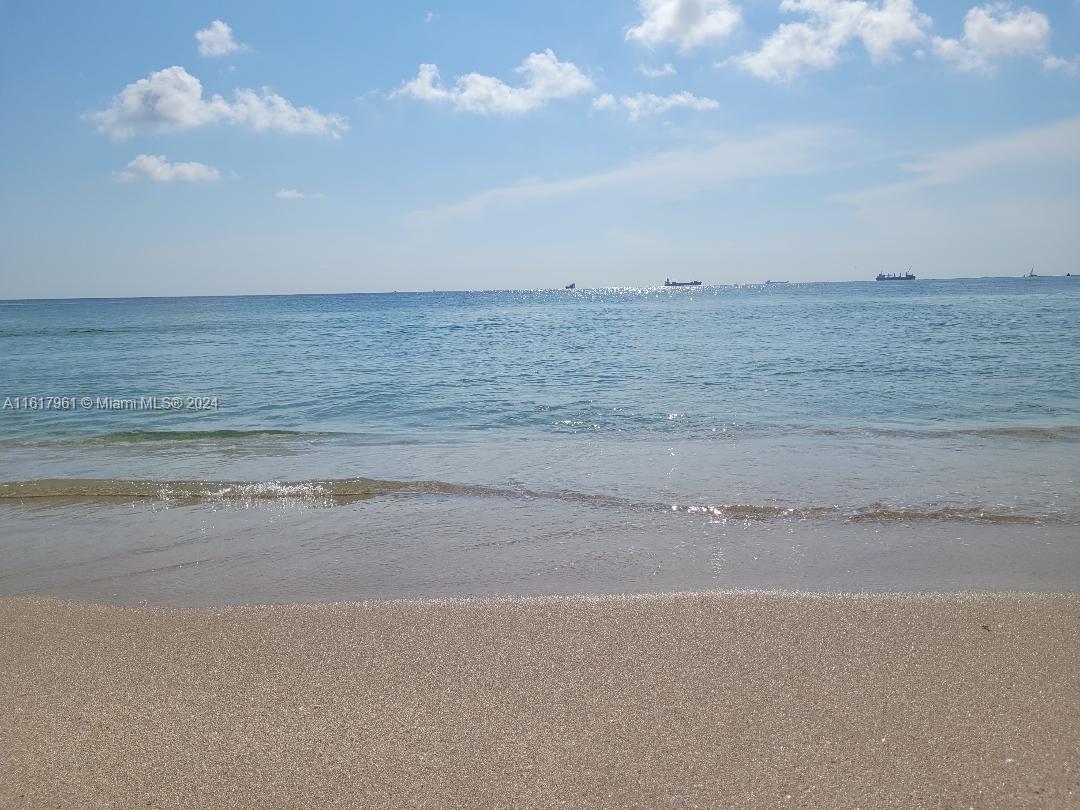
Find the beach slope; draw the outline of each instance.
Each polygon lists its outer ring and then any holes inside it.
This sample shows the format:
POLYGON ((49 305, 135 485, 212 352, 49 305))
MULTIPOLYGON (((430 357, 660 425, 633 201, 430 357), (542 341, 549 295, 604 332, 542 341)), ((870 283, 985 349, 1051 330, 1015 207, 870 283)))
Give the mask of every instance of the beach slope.
POLYGON ((0 805, 414 805, 537 804, 682 806, 696 804, 854 806, 1076 806, 1080 801, 1080 595, 990 594, 924 595, 808 595, 746 592, 691 595, 169 609, 82 605, 38 598, 0 599, 0 805))

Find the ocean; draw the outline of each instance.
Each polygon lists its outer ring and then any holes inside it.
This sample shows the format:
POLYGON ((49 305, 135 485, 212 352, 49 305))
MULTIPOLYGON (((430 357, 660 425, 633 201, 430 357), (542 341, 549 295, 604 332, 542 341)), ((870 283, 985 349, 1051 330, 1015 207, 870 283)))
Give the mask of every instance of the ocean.
POLYGON ((776 588, 800 590, 1078 590, 1080 581, 1080 279, 1076 278, 991 278, 764 286, 24 301, 0 301, 0 595, 41 594, 97 601, 183 605, 386 598, 776 588))

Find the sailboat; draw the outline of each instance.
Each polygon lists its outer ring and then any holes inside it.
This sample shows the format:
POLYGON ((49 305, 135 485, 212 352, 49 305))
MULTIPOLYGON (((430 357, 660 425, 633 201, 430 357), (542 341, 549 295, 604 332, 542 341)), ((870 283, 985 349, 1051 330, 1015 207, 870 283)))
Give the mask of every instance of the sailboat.
POLYGON ((1040 277, 1036 275, 1034 271, 1034 267, 1033 265, 1030 272, 1024 276, 1022 277, 1027 278, 1037 278, 1040 277))

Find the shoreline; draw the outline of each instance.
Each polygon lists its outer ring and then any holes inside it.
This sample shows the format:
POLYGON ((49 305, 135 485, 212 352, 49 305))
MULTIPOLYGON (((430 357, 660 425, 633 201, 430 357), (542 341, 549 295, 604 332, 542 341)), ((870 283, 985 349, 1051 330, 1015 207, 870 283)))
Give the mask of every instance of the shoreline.
POLYGON ((526 606, 543 603, 591 604, 598 603, 633 602, 752 597, 837 601, 951 601, 1015 598, 1019 600, 1040 599, 1080 600, 1080 590, 1058 589, 1043 590, 1013 587, 967 588, 952 590, 880 589, 839 590, 762 587, 733 587, 590 593, 499 593, 474 595, 422 596, 397 596, 309 601, 290 599, 279 601, 225 601, 207 604, 133 602, 60 596, 44 593, 0 594, 0 616, 11 602, 91 610, 101 609, 142 612, 173 612, 182 613, 244 611, 273 611, 285 609, 319 610, 334 609, 364 609, 395 606, 405 608, 526 606))
POLYGON ((582 804, 1072 805, 1080 795, 1080 594, 1017 592, 901 593, 813 593, 744 590, 636 595, 413 600, 176 608, 86 604, 39 597, 0 597, 0 688, 9 699, 0 716, 0 804, 375 804, 582 804))

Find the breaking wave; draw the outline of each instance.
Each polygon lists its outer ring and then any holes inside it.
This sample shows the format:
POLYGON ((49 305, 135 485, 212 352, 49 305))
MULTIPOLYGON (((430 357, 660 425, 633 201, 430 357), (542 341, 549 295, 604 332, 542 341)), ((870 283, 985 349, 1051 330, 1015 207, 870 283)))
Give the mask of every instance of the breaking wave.
POLYGON ((1060 514, 1031 514, 976 506, 897 506, 878 502, 862 505, 795 505, 722 503, 706 504, 630 500, 605 495, 564 490, 546 491, 510 486, 503 487, 429 480, 387 480, 368 478, 280 481, 124 480, 116 479, 40 479, 0 483, 0 503, 47 502, 62 504, 109 501, 160 501, 180 505, 221 502, 253 503, 279 501, 297 501, 320 507, 333 507, 380 497, 436 495, 482 498, 551 500, 605 508, 697 515, 712 520, 755 521, 786 520, 827 520, 851 523, 897 523, 950 522, 1033 525, 1080 522, 1080 517, 1060 514))

